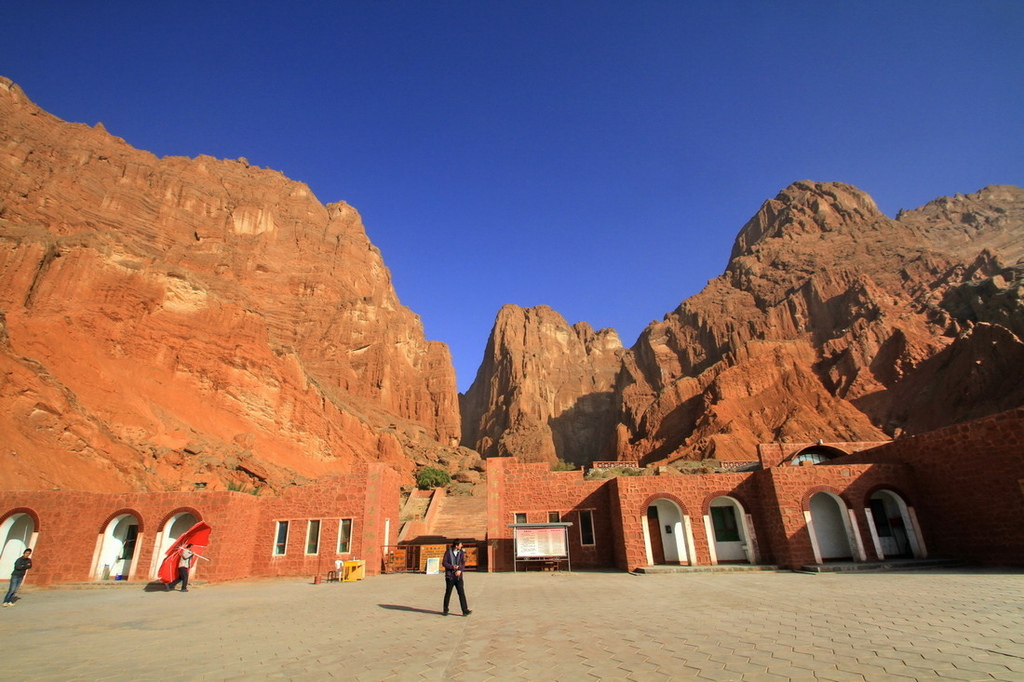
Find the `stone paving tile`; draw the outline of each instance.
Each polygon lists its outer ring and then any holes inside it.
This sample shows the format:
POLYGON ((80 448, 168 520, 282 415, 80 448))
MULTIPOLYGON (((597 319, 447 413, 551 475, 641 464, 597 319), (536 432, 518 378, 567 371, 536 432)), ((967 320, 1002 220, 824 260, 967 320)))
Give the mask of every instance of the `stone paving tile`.
POLYGON ((5 654, 0 659, 0 680, 163 680, 172 669, 179 679, 540 680, 791 680, 1024 679, 1024 572, 968 570, 819 577, 785 573, 730 574, 686 574, 641 577, 609 572, 561 574, 473 574, 466 579, 473 617, 440 617, 441 586, 436 576, 390 575, 342 585, 314 585, 298 579, 202 586, 186 595, 151 594, 132 584, 106 590, 27 590, 18 608, 0 611, 0 628, 5 654), (181 662, 182 647, 191 649, 199 665, 181 662))

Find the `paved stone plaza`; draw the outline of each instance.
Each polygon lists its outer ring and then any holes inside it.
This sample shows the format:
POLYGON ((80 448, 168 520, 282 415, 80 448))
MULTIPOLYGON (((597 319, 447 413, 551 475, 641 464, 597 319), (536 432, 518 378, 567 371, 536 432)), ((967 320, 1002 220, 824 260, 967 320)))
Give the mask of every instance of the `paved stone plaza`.
POLYGON ((1024 680, 1024 572, 970 569, 868 574, 710 573, 640 576, 612 572, 468 574, 467 586, 472 616, 440 615, 444 583, 441 576, 385 575, 354 583, 313 584, 307 580, 281 580, 197 586, 187 594, 146 591, 140 583, 100 589, 27 589, 17 606, 0 610, 0 680, 222 680, 226 679, 465 680, 932 680, 1024 680))

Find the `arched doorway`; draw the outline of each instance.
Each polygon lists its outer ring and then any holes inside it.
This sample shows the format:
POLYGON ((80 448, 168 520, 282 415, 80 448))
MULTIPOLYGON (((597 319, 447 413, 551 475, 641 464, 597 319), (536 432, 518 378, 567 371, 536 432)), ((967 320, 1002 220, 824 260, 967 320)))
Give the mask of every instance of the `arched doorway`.
POLYGON ((172 515, 165 523, 162 529, 157 533, 156 542, 156 551, 154 555, 150 573, 151 577, 157 577, 160 564, 164 558, 167 551, 181 535, 200 520, 190 512, 183 511, 172 515))
POLYGON ((732 497, 721 496, 712 500, 709 509, 708 528, 713 541, 714 557, 717 563, 756 563, 751 544, 750 531, 746 522, 746 515, 740 502, 732 497))
POLYGON ((880 559, 893 558, 908 558, 921 557, 922 553, 915 530, 912 514, 901 496, 891 490, 881 489, 871 495, 868 501, 868 519, 872 526, 872 538, 875 542, 876 552, 880 559))
POLYGON ((0 523, 0 548, 0 576, 9 577, 14 568, 14 561, 20 557, 26 549, 32 548, 33 542, 33 536, 36 532, 34 519, 28 514, 24 513, 14 513, 0 523))
POLYGON ((139 521, 133 514, 123 513, 112 519, 107 525, 100 539, 100 546, 93 572, 94 580, 114 579, 121 575, 126 580, 130 579, 135 567, 136 548, 139 526, 139 521))
POLYGON ((688 563, 688 556, 682 512, 676 503, 666 499, 654 500, 647 508, 645 522, 643 529, 648 565, 668 564, 679 565, 688 563))
POLYGON ((853 552, 850 541, 849 523, 846 514, 846 506, 838 496, 828 492, 818 492, 810 500, 810 521, 817 558, 821 561, 849 561, 853 559, 853 552))

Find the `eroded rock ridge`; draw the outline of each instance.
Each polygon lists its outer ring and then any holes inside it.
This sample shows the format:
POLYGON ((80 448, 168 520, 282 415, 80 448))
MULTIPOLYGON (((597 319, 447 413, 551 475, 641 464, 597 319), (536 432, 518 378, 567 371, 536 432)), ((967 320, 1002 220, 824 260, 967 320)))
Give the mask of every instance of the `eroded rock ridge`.
POLYGON ((559 455, 572 462, 612 459, 662 465, 678 460, 713 459, 733 462, 754 460, 758 442, 882 441, 988 415, 1024 404, 1024 189, 994 185, 971 195, 942 198, 889 220, 865 193, 841 183, 797 182, 766 203, 738 233, 726 271, 660 321, 648 326, 629 350, 614 353, 618 363, 614 387, 608 384, 612 360, 604 358, 595 372, 587 356, 563 344, 569 326, 551 310, 502 311, 479 374, 464 400, 464 443, 491 455, 512 454, 549 460, 559 455), (570 374, 574 405, 588 405, 593 437, 572 450, 564 444, 572 438, 566 401, 552 397, 570 374), (507 339, 532 339, 516 346, 507 339))

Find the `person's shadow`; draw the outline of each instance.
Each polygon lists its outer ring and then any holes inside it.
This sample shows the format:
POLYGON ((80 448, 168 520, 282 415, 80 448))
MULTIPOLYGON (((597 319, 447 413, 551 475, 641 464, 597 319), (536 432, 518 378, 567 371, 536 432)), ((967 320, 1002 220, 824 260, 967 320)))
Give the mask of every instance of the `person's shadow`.
POLYGON ((405 611, 435 615, 443 615, 441 611, 429 609, 424 609, 402 605, 388 604, 378 604, 379 607, 384 609, 405 611))

